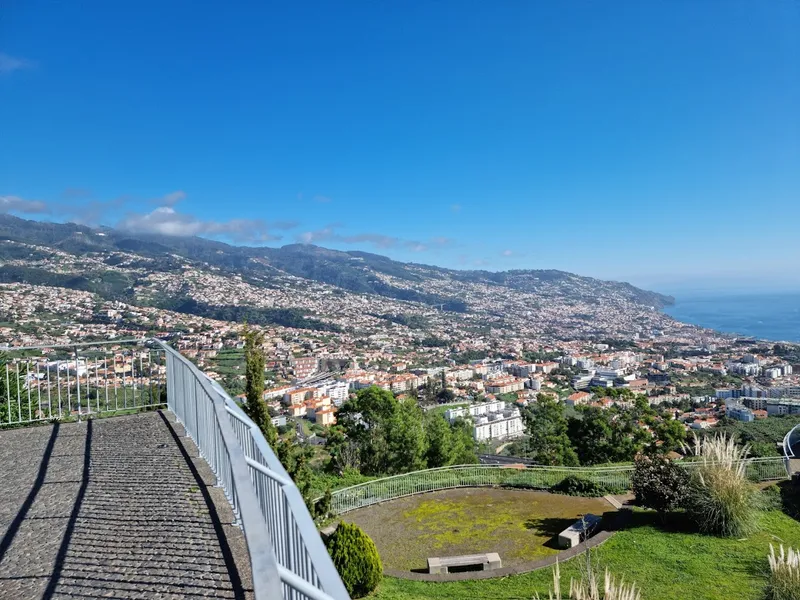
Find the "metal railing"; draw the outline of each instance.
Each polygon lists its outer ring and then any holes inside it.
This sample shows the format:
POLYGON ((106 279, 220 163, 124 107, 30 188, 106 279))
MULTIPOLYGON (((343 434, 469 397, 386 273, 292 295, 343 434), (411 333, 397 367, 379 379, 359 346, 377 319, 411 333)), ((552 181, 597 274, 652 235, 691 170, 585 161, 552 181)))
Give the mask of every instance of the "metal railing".
MULTIPOLYGON (((789 474, 783 457, 776 456, 774 457, 767 457, 749 458, 745 460, 746 468, 745 472, 748 479, 753 482, 763 482, 777 480, 787 479, 789 474)), ((691 469, 703 465, 698 461, 687 460, 679 464, 688 469, 691 469)))
MULTIPOLYGON (((464 465, 444 467, 413 472, 374 480, 332 492, 331 510, 335 514, 340 514, 386 501, 417 494, 455 488, 491 486, 548 490, 560 483, 567 477, 572 476, 591 481, 608 489, 622 491, 631 489, 631 479, 634 469, 633 465, 602 467, 553 467, 525 465, 464 465)), ((779 457, 747 459, 747 477, 753 481, 764 481, 786 479, 788 475, 783 458, 779 457)), ((698 463, 682 463, 687 469, 698 463)))
POLYGON ((325 600, 348 600, 349 596, 325 548, 299 491, 280 463, 258 428, 223 390, 187 359, 165 344, 158 342, 166 353, 168 406, 182 423, 216 476, 218 484, 224 491, 245 534, 250 555, 256 599, 275 598, 325 600))
POLYGON ((548 490, 570 476, 575 476, 592 481, 610 489, 625 490, 630 488, 630 479, 634 466, 608 467, 554 467, 511 465, 459 465, 425 470, 374 480, 332 492, 332 513, 340 514, 389 500, 417 494, 453 488, 495 486, 548 490))
POLYGON ((126 340, 56 347, 0 348, 7 356, 0 367, 0 389, 4 402, 0 404, 0 426, 16 426, 49 420, 80 419, 167 406, 182 424, 215 475, 217 485, 222 488, 244 533, 250 557, 255 599, 262 600, 280 598, 295 600, 349 600, 349 596, 330 558, 300 493, 257 427, 219 386, 182 355, 159 340, 126 340))
POLYGON ((162 406, 166 403, 166 366, 164 350, 160 346, 140 340, 122 340, 113 342, 83 343, 69 346, 0 348, 5 357, 0 365, 0 428, 47 421, 79 419, 103 414, 124 413, 162 406))
POLYGON ((783 449, 785 458, 787 461, 787 469, 788 467, 788 461, 794 459, 800 458, 800 454, 795 452, 795 448, 800 448, 800 424, 798 424, 787 433, 783 441, 783 449))

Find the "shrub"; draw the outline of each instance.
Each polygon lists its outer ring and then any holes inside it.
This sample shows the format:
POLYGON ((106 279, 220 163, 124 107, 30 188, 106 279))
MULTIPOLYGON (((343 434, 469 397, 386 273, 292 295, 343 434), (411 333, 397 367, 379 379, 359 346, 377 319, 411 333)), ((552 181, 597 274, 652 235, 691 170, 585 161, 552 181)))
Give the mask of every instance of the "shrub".
POLYGON ((767 487, 762 490, 762 507, 766 510, 781 510, 783 507, 783 501, 781 489, 776 483, 767 487))
POLYGON ((598 497, 610 494, 616 493, 620 490, 606 484, 587 479, 574 475, 569 475, 558 483, 550 488, 550 492, 573 496, 594 497, 598 497))
POLYGON ((782 544, 777 555, 771 543, 769 558, 770 571, 767 595, 767 600, 800 600, 800 552, 789 548, 785 553, 782 544))
POLYGON ((656 510, 663 515, 683 507, 688 494, 690 476, 687 469, 673 461, 661 456, 649 457, 643 456, 636 459, 634 472, 632 476, 632 484, 633 492, 639 505, 656 510))
POLYGON ((732 438, 722 435, 701 440, 695 437, 693 451, 698 458, 698 462, 692 465, 686 507, 689 514, 702 532, 731 537, 744 537, 756 531, 759 511, 763 504, 762 495, 746 476, 748 447, 739 447, 732 438))
POLYGON ((321 522, 323 522, 331 516, 332 504, 332 492, 330 487, 327 487, 322 497, 317 499, 314 505, 314 509, 313 514, 314 518, 321 522))
POLYGON ((328 540, 327 547, 336 568, 349 594, 354 598, 362 598, 375 590, 382 577, 382 566, 376 546, 369 536, 356 525, 341 522, 328 540))

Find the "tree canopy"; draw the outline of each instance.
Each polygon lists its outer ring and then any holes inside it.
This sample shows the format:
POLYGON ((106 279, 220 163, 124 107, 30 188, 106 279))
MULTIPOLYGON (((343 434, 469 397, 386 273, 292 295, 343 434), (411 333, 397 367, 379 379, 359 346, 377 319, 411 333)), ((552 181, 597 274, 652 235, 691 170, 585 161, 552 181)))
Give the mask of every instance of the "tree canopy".
POLYGON ((553 465, 577 466, 578 458, 572 447, 568 433, 567 421, 564 415, 562 406, 548 395, 538 394, 537 402, 523 410, 523 416, 529 438, 522 444, 525 455, 540 464, 553 465))
POLYGON ((399 400, 389 391, 374 386, 359 391, 354 399, 349 400, 342 405, 338 414, 339 427, 328 438, 328 448, 331 454, 330 469, 336 471, 342 471, 347 468, 357 468, 365 475, 381 475, 403 473, 431 467, 477 462, 476 445, 472 437, 472 431, 469 423, 457 421, 451 424, 440 414, 433 412, 425 413, 413 399, 399 400))

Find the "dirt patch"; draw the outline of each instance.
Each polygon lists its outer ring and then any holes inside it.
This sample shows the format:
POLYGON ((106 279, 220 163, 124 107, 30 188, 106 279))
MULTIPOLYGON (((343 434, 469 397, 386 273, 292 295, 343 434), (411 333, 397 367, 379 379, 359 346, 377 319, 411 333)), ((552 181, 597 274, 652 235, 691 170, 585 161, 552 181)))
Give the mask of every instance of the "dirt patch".
POLYGON ((442 491, 399 499, 348 513, 343 518, 362 527, 374 540, 386 567, 402 570, 426 569, 427 557, 493 552, 499 552, 504 567, 513 567, 557 553, 556 538, 558 533, 587 513, 601 515, 614 509, 603 498, 580 498, 534 491, 485 488, 468 488, 442 491))

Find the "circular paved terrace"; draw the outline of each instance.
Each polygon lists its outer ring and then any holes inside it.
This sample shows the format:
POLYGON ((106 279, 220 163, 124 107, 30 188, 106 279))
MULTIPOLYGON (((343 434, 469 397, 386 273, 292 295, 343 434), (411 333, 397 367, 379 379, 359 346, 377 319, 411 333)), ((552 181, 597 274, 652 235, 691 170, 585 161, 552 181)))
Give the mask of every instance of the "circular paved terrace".
POLYGON ((391 572, 425 572, 428 557, 496 552, 500 554, 504 569, 509 567, 523 569, 559 552, 556 542, 557 534, 588 513, 600 515, 615 510, 604 498, 587 498, 566 496, 537 491, 496 488, 460 488, 406 497, 350 512, 343 516, 344 521, 356 523, 366 531, 375 542, 385 567, 391 572))

